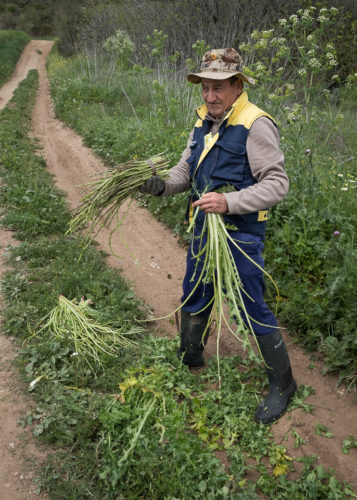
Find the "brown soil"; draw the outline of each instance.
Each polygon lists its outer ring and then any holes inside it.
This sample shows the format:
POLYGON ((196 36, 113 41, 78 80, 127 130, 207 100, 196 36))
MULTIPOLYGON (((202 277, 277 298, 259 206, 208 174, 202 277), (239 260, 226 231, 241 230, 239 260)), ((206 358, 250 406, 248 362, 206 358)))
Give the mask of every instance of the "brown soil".
MULTIPOLYGON (((0 498, 4 500, 25 500, 35 498, 47 498, 36 494, 36 486, 32 479, 36 474, 36 465, 45 458, 45 454, 32 437, 30 430, 24 430, 19 424, 19 418, 24 417, 34 404, 30 397, 25 396, 23 385, 20 380, 16 369, 12 363, 16 356, 17 351, 14 339, 0 334, 0 418, 1 425, 0 434, 0 483, 1 487, 0 498)), ((0 229, 0 280, 6 271, 6 256, 7 248, 17 244, 10 232, 0 229)), ((4 305, 0 299, 0 309, 4 305)))
MULTIPOLYGON (((349 435, 357 436, 357 408, 354 395, 346 391, 344 387, 338 387, 336 377, 321 375, 322 363, 311 359, 293 342, 292 337, 285 335, 291 359, 294 374, 298 384, 312 385, 316 393, 307 399, 315 408, 314 414, 307 414, 300 410, 294 410, 283 417, 272 427, 276 441, 285 446, 292 457, 315 454, 320 464, 335 469, 338 479, 347 481, 357 493, 357 449, 351 449, 348 455, 342 453, 342 442, 349 435), (315 424, 325 425, 334 435, 331 439, 316 434, 315 424), (291 433, 293 426, 305 443, 299 449, 294 449, 295 439, 291 433)), ((179 305, 185 262, 185 252, 171 232, 158 222, 144 209, 132 203, 128 216, 119 233, 115 233, 112 243, 112 247, 117 256, 107 257, 108 265, 121 269, 125 278, 130 281, 137 295, 152 308, 153 316, 157 318, 167 314, 179 305)), ((20 73, 23 78, 30 67, 37 67, 40 75, 40 86, 33 116, 33 135, 39 139, 49 171, 54 175, 57 186, 66 192, 69 205, 73 208, 78 205, 81 195, 80 186, 105 169, 103 163, 87 148, 83 146, 81 138, 61 122, 55 119, 51 103, 45 66, 47 56, 52 46, 49 41, 32 41, 27 46, 16 70, 14 83, 10 82, 6 87, 16 88, 20 73)), ((9 400, 4 406, 1 398, 0 415, 1 422, 5 422, 1 434, 5 436, 19 431, 14 424, 18 419, 19 408, 9 400)), ((241 353, 240 344, 227 332, 223 332, 219 351, 222 355, 241 353)), ((173 336, 178 333, 173 318, 156 321, 153 327, 157 333, 173 336)), ((0 478, 11 475, 20 467, 10 461, 10 453, 0 464, 0 478)), ((216 336, 211 335, 204 354, 207 358, 216 354, 216 336)), ((108 252, 108 231, 103 230, 97 239, 100 247, 108 252)), ((2 359, 9 358, 8 340, 1 338, 0 347, 2 359)), ((5 372, 1 380, 7 388, 13 381, 13 374, 5 372)), ((0 102, 3 106, 7 99, 1 90, 0 102)), ((1 436, 1 443, 13 442, 14 438, 4 440, 1 436)), ((21 497, 8 496, 9 500, 21 497)), ((16 354, 12 351, 10 357, 16 354)))

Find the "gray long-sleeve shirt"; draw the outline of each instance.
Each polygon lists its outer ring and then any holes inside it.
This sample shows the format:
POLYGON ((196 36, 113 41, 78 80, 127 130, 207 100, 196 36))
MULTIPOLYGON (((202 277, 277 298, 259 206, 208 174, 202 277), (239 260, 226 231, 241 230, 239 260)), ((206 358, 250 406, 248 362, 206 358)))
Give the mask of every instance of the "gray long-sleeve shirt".
MULTIPOLYGON (((259 182, 239 191, 224 194, 227 201, 229 214, 245 214, 267 209, 273 206, 282 200, 288 192, 289 182, 284 165, 284 156, 279 146, 280 139, 278 130, 269 118, 261 117, 254 122, 249 131, 246 146, 248 159, 253 177, 259 182)), ((176 166, 171 169, 168 178, 165 182, 165 189, 162 196, 166 196, 188 190, 191 185, 189 166, 187 160, 191 154, 190 146, 193 136, 193 130, 189 136, 186 148, 176 166)), ((219 127, 219 122, 213 120, 215 129, 219 127)))

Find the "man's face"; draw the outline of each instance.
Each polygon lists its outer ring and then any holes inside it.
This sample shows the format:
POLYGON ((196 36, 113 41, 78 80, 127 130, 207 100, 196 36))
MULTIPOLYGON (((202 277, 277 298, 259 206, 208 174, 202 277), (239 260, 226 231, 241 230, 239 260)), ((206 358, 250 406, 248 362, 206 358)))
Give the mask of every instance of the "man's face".
POLYGON ((209 112, 213 117, 219 118, 229 109, 236 100, 242 91, 242 82, 238 79, 232 84, 229 79, 222 80, 206 79, 201 79, 202 87, 202 96, 209 112))

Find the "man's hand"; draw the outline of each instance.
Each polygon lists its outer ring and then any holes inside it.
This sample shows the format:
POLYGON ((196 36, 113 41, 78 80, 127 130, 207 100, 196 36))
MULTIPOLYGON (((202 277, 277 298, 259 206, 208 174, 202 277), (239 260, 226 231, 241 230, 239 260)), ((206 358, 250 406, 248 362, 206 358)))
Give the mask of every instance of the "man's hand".
POLYGON ((196 201, 191 205, 194 207, 198 207, 206 213, 217 213, 222 214, 228 212, 228 205, 224 194, 220 193, 213 192, 209 192, 202 195, 200 199, 196 201))
POLYGON ((140 186, 139 191, 142 193, 150 194, 156 196, 158 196, 162 194, 165 189, 165 183, 160 177, 156 176, 151 177, 145 181, 145 183, 140 186))

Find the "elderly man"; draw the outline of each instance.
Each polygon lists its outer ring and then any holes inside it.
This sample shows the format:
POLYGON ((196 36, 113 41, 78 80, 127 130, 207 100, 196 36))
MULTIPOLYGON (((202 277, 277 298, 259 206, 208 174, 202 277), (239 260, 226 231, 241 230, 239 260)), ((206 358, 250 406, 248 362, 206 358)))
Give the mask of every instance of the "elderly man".
MULTIPOLYGON (((172 168, 166 182, 154 175, 142 187, 140 191, 158 196, 167 196, 191 189, 188 218, 196 207, 200 209, 195 225, 196 234, 201 232, 205 215, 210 212, 222 214, 229 227, 233 238, 239 240, 245 251, 259 266, 263 267, 262 251, 268 209, 282 200, 288 191, 289 182, 284 167, 284 157, 279 147, 279 135, 274 119, 249 101, 247 93, 243 89, 243 82, 254 84, 254 80, 243 73, 242 58, 233 48, 209 50, 203 57, 200 72, 187 74, 187 80, 194 84, 201 84, 204 104, 197 109, 198 119, 189 137, 186 149, 177 165, 172 168), (224 193, 216 191, 225 186, 233 186, 234 190, 224 193)), ((255 417, 257 422, 268 423, 275 421, 285 413, 289 402, 296 390, 296 383, 293 378, 288 354, 274 315, 264 301, 264 283, 262 271, 248 260, 239 250, 232 248, 235 261, 244 289, 250 297, 244 295, 245 307, 252 321, 253 328, 266 364, 266 369, 270 385, 270 392, 257 409, 255 417)), ((179 354, 185 364, 191 367, 203 366, 204 362, 202 354, 207 337, 206 333, 214 287, 207 283, 196 286, 191 277, 200 275, 196 260, 198 238, 193 238, 187 257, 187 266, 183 286, 181 318, 181 343, 179 354)))

